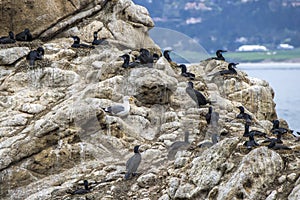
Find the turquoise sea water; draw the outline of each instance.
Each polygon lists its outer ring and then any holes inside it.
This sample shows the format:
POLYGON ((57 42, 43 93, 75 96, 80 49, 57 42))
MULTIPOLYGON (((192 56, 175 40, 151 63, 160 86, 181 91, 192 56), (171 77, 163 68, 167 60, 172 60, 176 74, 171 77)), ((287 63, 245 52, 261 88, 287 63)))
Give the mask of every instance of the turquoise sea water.
POLYGON ((238 65, 238 68, 246 72, 250 76, 259 78, 267 81, 274 90, 275 92, 275 96, 274 100, 276 104, 276 109, 278 117, 285 119, 288 123, 291 129, 298 131, 300 131, 300 63, 260 63, 254 64, 242 64, 238 65))

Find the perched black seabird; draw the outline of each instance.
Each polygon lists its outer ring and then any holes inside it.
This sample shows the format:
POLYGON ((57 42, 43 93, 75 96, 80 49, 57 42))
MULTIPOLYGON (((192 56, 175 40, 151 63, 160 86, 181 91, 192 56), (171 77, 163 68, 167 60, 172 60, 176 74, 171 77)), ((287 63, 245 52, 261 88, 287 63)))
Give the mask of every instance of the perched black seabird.
POLYGON ((235 117, 239 119, 244 119, 247 123, 251 122, 252 118, 249 114, 245 113, 244 107, 243 106, 239 106, 237 107, 240 111, 240 113, 235 117))
POLYGON ((84 180, 84 188, 82 188, 78 189, 71 193, 72 194, 74 195, 79 194, 80 195, 81 194, 85 194, 90 192, 90 188, 88 186, 88 181, 86 180, 84 180))
POLYGON ((127 54, 123 54, 125 55, 119 56, 124 59, 124 63, 122 65, 123 68, 130 68, 135 67, 139 65, 139 63, 135 62, 130 62, 130 56, 127 54))
POLYGON ((238 63, 229 63, 228 66, 228 70, 223 70, 219 72, 221 74, 219 75, 232 74, 237 74, 236 70, 233 68, 236 68, 236 65, 240 64, 238 63))
POLYGON ((274 134, 278 134, 280 133, 281 135, 290 132, 288 131, 292 132, 294 131, 290 130, 289 130, 285 128, 279 127, 279 122, 280 124, 279 120, 274 120, 272 121, 273 125, 273 128, 272 126, 271 132, 274 134))
POLYGON ((185 77, 187 77, 193 80, 194 80, 195 76, 195 74, 188 72, 187 73, 187 69, 186 65, 182 64, 178 66, 181 68, 181 75, 185 77))
POLYGON ((238 63, 229 63, 228 65, 228 69, 226 70, 222 70, 218 72, 211 74, 207 75, 209 76, 211 76, 222 75, 237 74, 237 71, 233 68, 236 68, 236 65, 240 64, 238 63))
POLYGON ((134 155, 130 158, 129 159, 126 163, 126 171, 127 171, 125 175, 125 179, 128 180, 132 174, 133 177, 134 176, 136 175, 136 172, 139 165, 141 161, 141 154, 139 152, 139 148, 140 146, 139 145, 134 147, 134 155))
POLYGON ((94 32, 94 39, 92 43, 92 45, 98 45, 103 44, 106 39, 107 38, 103 38, 99 40, 97 39, 98 37, 98 32, 94 32))
POLYGON ((210 124, 212 121, 212 124, 216 123, 217 125, 219 118, 219 113, 217 112, 213 112, 213 109, 210 105, 208 112, 205 116, 205 117, 207 124, 210 124))
POLYGON ((189 132, 187 131, 185 131, 185 134, 184 141, 177 141, 173 143, 170 147, 168 152, 168 156, 167 156, 169 160, 173 160, 174 159, 176 154, 178 151, 187 149, 189 146, 190 145, 188 139, 189 141, 189 132))
POLYGON ((9 44, 17 42, 16 41, 14 37, 14 33, 11 31, 9 31, 9 36, 7 37, 8 36, 2 37, 0 39, 0 44, 9 44))
POLYGON ((224 52, 228 52, 225 50, 218 50, 217 49, 216 54, 217 57, 212 58, 216 60, 221 60, 225 61, 225 59, 222 54, 224 52))
POLYGON ((143 64, 153 63, 153 57, 150 53, 149 50, 142 48, 140 50, 140 54, 137 58, 137 60, 140 60, 140 63, 143 64))
POLYGON ((283 134, 280 133, 276 134, 276 138, 268 138, 268 139, 263 141, 262 143, 266 143, 274 141, 277 143, 278 143, 282 144, 283 142, 281 139, 282 135, 283 134))
POLYGON ((153 59, 155 63, 160 57, 157 53, 153 53, 153 59))
POLYGON ((26 60, 30 61, 29 62, 29 65, 32 66, 34 65, 35 60, 42 60, 44 53, 44 49, 42 47, 38 47, 37 50, 30 51, 28 55, 26 56, 26 60))
POLYGON ((32 39, 33 39, 31 34, 29 30, 29 29, 26 28, 24 31, 17 34, 16 35, 16 40, 19 41, 32 41, 32 39))
POLYGON ((187 94, 196 102, 199 107, 203 105, 206 105, 208 102, 203 94, 198 91, 194 89, 193 84, 192 82, 188 82, 188 85, 186 89, 187 94))
POLYGON ((198 147, 202 148, 205 147, 210 147, 217 143, 218 143, 218 137, 220 137, 216 134, 212 134, 211 137, 212 142, 205 142, 198 145, 198 147))
POLYGON ((274 140, 272 141, 271 142, 268 146, 268 148, 270 148, 276 150, 291 150, 291 148, 285 145, 279 144, 274 140))
POLYGON ((249 137, 249 135, 257 136, 261 136, 266 137, 266 133, 260 132, 262 131, 254 130, 249 131, 249 124, 247 123, 245 123, 245 130, 243 136, 244 137, 249 137))
POLYGON ((259 144, 255 141, 254 136, 255 134, 254 133, 250 133, 249 135, 248 133, 249 141, 246 141, 243 145, 247 147, 247 149, 252 149, 252 147, 257 146, 259 146, 259 144))
POLYGON ((70 36, 73 38, 74 42, 71 46, 71 47, 76 48, 93 48, 91 49, 96 48, 94 46, 80 43, 80 38, 77 36, 70 36))
POLYGON ((172 58, 171 60, 169 53, 172 51, 170 50, 164 50, 163 55, 167 60, 168 62, 172 62, 172 58))

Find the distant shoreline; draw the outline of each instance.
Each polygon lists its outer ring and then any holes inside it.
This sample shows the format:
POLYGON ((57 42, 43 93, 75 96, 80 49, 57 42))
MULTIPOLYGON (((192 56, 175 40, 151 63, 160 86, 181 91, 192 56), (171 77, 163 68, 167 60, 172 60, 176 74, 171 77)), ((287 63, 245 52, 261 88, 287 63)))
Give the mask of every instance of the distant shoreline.
POLYGON ((244 62, 246 63, 241 62, 238 66, 238 68, 243 69, 291 69, 300 70, 300 62, 265 62, 255 62, 257 63, 249 62, 244 62))

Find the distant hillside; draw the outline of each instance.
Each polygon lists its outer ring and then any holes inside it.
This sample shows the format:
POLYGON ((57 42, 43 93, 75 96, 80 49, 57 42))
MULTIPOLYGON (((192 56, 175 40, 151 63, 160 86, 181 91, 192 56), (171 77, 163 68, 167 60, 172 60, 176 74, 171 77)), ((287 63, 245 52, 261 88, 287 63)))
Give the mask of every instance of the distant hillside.
POLYGON ((187 0, 179 0, 175 2, 168 0, 132 0, 136 3, 147 7, 157 27, 161 27, 173 29, 181 32, 199 41, 200 44, 210 51, 220 48, 234 50, 241 45, 246 44, 258 44, 265 45, 270 49, 274 49, 279 43, 288 43, 296 47, 300 47, 300 1, 292 0, 274 0, 270 1, 262 0, 244 0, 236 1, 230 0, 226 1, 218 0, 205 1, 187 0))

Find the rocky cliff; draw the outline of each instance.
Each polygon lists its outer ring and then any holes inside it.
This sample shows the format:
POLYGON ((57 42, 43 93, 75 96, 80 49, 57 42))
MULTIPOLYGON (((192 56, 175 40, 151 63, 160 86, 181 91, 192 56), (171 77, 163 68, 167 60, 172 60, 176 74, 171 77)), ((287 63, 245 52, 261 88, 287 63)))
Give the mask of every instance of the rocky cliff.
MULTIPOLYGON (((265 131, 270 138, 271 120, 276 118, 275 103, 273 102, 274 92, 267 82, 249 77, 243 72, 238 70, 238 75, 224 76, 207 76, 227 67, 227 62, 212 60, 188 66, 189 70, 197 75, 194 81, 195 89, 200 91, 211 101, 214 108, 220 115, 218 127, 206 125, 205 116, 209 105, 198 108, 196 104, 187 94, 185 90, 189 80, 181 76, 179 69, 173 69, 164 58, 160 58, 152 68, 142 67, 125 69, 121 67, 123 61, 118 57, 126 53, 135 53, 140 48, 147 48, 156 53, 160 50, 149 37, 147 31, 154 25, 146 9, 134 4, 129 0, 95 1, 49 1, 42 3, 32 0, 25 3, 11 3, 4 6, 16 6, 23 11, 15 12, 13 23, 5 22, 21 30, 26 27, 33 29, 34 34, 44 41, 37 39, 30 43, 20 42, 10 45, 2 45, 0 51, 0 117, 0 199, 161 199, 299 199, 300 191, 299 166, 299 144, 295 142, 292 136, 287 134, 283 136, 284 144, 290 146, 293 150, 277 151, 267 148, 262 137, 255 138, 260 145, 250 150, 242 145, 248 138, 242 137, 244 130, 244 121, 236 118, 238 111, 237 106, 243 105, 253 117, 251 129, 265 131), (133 154, 134 145, 141 145, 142 162, 138 169, 138 175, 127 181, 124 180, 126 160, 133 154), (135 100, 131 104, 130 114, 122 118, 109 115, 102 109, 112 104, 121 101, 123 96, 133 96, 135 100), (93 31, 99 31, 99 36, 108 38, 107 43, 90 50, 71 48, 72 40, 69 35, 79 35, 85 43, 92 42, 93 31), (167 160, 168 149, 173 142, 183 140, 185 130, 190 133, 190 147, 177 153, 174 160, 167 160), (38 46, 43 46, 45 50, 44 60, 36 61, 35 67, 30 67, 25 59, 25 54, 38 46), (198 145, 210 139, 213 133, 218 134, 220 141, 211 147, 199 148, 198 145), (85 195, 70 195, 77 188, 83 188, 83 180, 88 180, 91 190, 85 195), (28 22, 25 16, 29 16, 32 21, 28 22), (25 20, 20 23, 17 19, 25 20)), ((9 15, 12 9, 7 9, 3 15, 9 15)))

